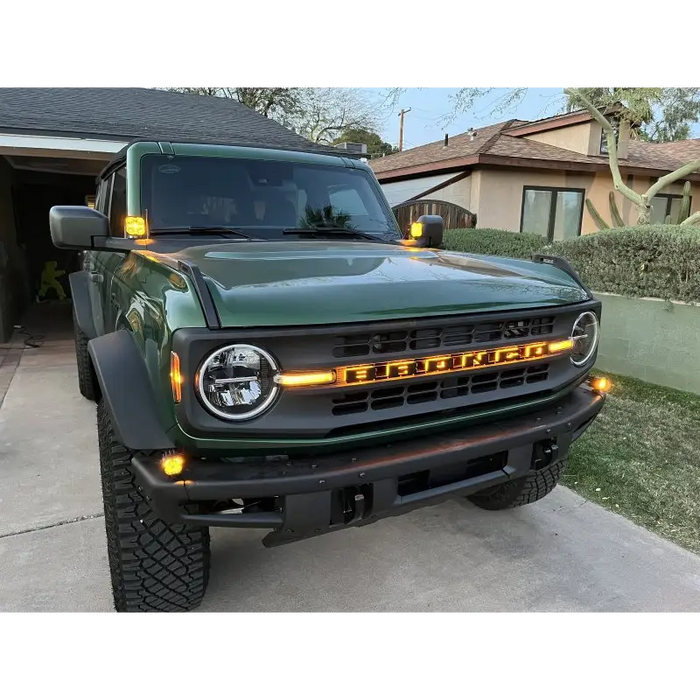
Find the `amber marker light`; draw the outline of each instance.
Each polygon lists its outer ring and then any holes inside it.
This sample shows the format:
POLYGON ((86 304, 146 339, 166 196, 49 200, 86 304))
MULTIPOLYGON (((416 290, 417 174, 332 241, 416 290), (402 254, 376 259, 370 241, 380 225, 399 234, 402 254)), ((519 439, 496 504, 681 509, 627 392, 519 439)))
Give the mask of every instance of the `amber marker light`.
POLYGON ((163 457, 161 461, 161 467, 165 475, 172 477, 177 476, 182 473, 185 464, 185 460, 183 456, 178 454, 170 454, 163 457))
POLYGON ((612 382, 606 377, 595 377, 591 383, 592 388, 597 391, 601 393, 607 393, 611 390, 612 386, 612 382))
POLYGON ((180 404, 182 397, 182 385, 183 381, 180 369, 180 359, 178 354, 175 351, 171 352, 170 373, 170 377, 173 396, 175 402, 180 404))
POLYGON ((411 237, 415 239, 423 237, 423 223, 419 222, 415 222, 411 224, 410 233, 411 237))
POLYGON ((565 340, 557 341, 549 343, 548 349, 550 353, 554 353, 572 349, 574 345, 574 341, 569 339, 565 340))
POLYGON ((335 383, 336 375, 334 371, 313 371, 315 372, 295 373, 284 373, 276 375, 275 381, 278 385, 289 388, 302 387, 322 386, 335 383))
POLYGON ((133 238, 143 238, 147 237, 147 228, 146 221, 143 217, 133 216, 127 216, 125 219, 125 225, 124 227, 126 236, 133 238))

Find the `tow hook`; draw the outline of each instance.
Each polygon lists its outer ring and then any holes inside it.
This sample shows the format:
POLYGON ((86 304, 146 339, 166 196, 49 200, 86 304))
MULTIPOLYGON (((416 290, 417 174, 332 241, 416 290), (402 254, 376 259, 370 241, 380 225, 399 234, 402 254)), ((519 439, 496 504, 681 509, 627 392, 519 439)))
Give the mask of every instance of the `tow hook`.
POLYGON ((558 453, 558 446, 555 440, 550 439, 534 444, 533 454, 532 469, 536 471, 543 468, 556 461, 558 453))

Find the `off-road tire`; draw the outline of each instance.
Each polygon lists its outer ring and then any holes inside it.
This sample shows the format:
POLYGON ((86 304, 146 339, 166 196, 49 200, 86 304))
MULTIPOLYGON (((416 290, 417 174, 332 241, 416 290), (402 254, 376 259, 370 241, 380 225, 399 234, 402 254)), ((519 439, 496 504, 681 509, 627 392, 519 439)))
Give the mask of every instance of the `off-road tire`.
POLYGON ((76 359, 77 361, 79 390, 82 396, 91 401, 96 401, 99 395, 99 390, 96 376, 88 352, 88 337, 83 333, 78 324, 74 310, 73 315, 73 319, 76 359))
POLYGON ((536 471, 530 471, 525 477, 494 486, 466 497, 473 503, 480 508, 488 510, 500 510, 518 507, 532 503, 546 496, 553 490, 566 466, 566 460, 559 460, 552 463, 536 471))
POLYGON ((97 418, 105 521, 114 606, 118 612, 185 611, 193 609, 200 605, 208 583, 210 560, 210 541, 208 528, 166 523, 155 515, 145 497, 136 485, 131 465, 131 452, 116 439, 106 407, 101 399, 97 408, 97 418))

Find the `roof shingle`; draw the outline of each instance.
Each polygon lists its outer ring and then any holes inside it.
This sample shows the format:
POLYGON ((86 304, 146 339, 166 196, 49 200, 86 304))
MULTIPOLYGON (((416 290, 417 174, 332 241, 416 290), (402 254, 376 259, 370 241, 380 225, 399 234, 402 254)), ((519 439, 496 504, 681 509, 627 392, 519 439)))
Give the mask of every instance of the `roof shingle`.
POLYGON ((230 99, 139 88, 1 88, 0 93, 0 130, 37 134, 70 135, 130 140, 141 139, 210 141, 237 144, 309 150, 332 150, 320 147, 279 124, 230 99))
MULTIPOLYGON (((439 141, 371 161, 370 165, 378 176, 389 176, 395 170, 398 177, 403 169, 420 167, 424 172, 434 169, 427 166, 435 165, 434 170, 450 167, 448 161, 486 155, 507 158, 518 158, 541 161, 607 166, 607 156, 591 156, 567 149, 540 142, 524 136, 512 136, 507 133, 517 127, 526 126, 528 122, 511 120, 477 130, 473 140, 468 132, 449 138, 447 148, 439 141)), ((700 158, 700 139, 658 144, 634 140, 629 141, 628 157, 620 161, 621 165, 658 171, 672 171, 694 159, 700 158)), ((532 124, 548 121, 541 120, 532 124)))

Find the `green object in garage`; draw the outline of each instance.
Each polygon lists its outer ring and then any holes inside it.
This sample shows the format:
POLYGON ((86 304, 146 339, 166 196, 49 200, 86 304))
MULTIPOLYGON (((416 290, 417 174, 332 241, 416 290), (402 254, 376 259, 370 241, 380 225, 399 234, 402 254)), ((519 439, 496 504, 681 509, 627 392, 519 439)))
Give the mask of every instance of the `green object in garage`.
POLYGON ((61 284, 57 278, 65 275, 65 270, 61 270, 57 269, 57 261, 47 261, 42 269, 40 290, 38 295, 40 299, 45 298, 50 288, 54 290, 59 300, 65 300, 67 296, 61 284))

